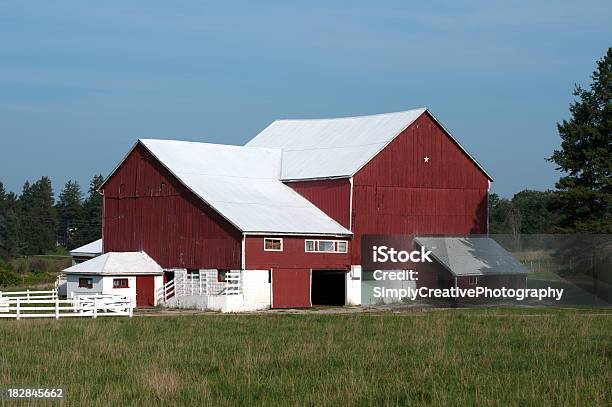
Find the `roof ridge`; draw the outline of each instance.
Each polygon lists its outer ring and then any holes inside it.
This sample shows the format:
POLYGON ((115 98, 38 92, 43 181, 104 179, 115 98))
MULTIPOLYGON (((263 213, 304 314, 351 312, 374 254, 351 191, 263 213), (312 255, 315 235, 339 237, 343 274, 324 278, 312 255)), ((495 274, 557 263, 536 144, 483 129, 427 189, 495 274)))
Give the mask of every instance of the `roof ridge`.
POLYGON ((167 139, 141 138, 139 138, 138 141, 143 142, 151 141, 155 142, 159 141, 164 142, 169 142, 189 144, 194 144, 220 147, 229 148, 243 149, 262 150, 279 151, 283 149, 280 148, 251 146, 230 144, 214 143, 205 142, 189 140, 167 139))
POLYGON ((274 120, 274 122, 291 121, 326 121, 333 120, 350 119, 365 118, 381 116, 393 115, 403 113, 413 112, 420 111, 428 111, 427 107, 419 107, 419 108, 390 112, 372 114, 352 116, 329 117, 327 118, 317 118, 295 119, 280 119, 274 120))

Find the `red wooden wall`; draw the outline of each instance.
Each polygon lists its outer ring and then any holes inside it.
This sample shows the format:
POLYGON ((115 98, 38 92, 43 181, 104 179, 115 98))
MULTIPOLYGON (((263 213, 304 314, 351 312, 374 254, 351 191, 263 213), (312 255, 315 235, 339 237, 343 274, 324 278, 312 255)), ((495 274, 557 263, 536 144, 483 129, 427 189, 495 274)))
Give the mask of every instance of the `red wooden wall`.
POLYGON ((343 226, 350 229, 350 212, 351 186, 348 178, 342 179, 299 181, 289 182, 286 184, 292 188, 314 204, 331 218, 335 220, 343 226))
POLYGON ((311 269, 329 269, 348 270, 350 266, 350 249, 351 243, 349 243, 349 253, 305 253, 305 239, 323 239, 325 238, 291 237, 283 237, 283 252, 264 251, 264 237, 254 236, 247 236, 245 242, 245 255, 246 269, 272 269, 272 308, 291 308, 310 307, 310 294, 311 286, 310 275, 311 269))
POLYGON ((456 234, 487 233, 488 178, 451 139, 429 114, 425 113, 421 116, 353 177, 353 201, 352 230, 355 234, 353 239, 352 264, 360 264, 360 235, 367 234, 456 234), (423 160, 427 155, 429 162, 423 160))
POLYGON ((239 269, 241 265, 241 254, 242 234, 234 227, 188 190, 153 157, 142 145, 138 145, 103 187, 104 199, 104 252, 119 251, 145 251, 164 268, 212 268, 239 269))
POLYGON ((287 236, 283 237, 283 251, 264 251, 264 237, 258 236, 247 236, 245 242, 245 257, 246 269, 294 268, 298 269, 302 268, 307 269, 337 269, 348 270, 350 267, 350 250, 351 244, 349 241, 349 253, 317 253, 305 252, 305 240, 309 239, 320 240, 346 240, 321 237, 303 237, 287 236))

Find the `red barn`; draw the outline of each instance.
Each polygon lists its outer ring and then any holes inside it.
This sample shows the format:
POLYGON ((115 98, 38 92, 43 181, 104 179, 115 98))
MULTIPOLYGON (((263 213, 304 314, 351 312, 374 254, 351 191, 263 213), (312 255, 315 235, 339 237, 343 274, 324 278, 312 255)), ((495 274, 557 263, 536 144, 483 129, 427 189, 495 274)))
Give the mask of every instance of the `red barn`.
POLYGON ((282 120, 274 122, 243 147, 162 140, 139 140, 101 187, 104 198, 104 252, 146 251, 166 272, 167 288, 156 294, 183 306, 203 306, 228 310, 273 307, 308 307, 316 303, 361 304, 361 237, 367 234, 429 235, 434 234, 487 234, 487 200, 491 177, 425 108, 402 112, 369 116, 318 120, 282 120), (211 296, 231 290, 241 294, 221 302, 211 296))

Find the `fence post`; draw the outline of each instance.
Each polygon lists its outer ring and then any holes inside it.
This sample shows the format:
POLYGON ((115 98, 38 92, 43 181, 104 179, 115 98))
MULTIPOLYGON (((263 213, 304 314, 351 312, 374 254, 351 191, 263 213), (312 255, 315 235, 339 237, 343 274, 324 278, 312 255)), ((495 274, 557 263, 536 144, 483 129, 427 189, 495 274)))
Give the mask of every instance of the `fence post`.
POLYGON ((55 318, 58 319, 59 319, 60 315, 59 312, 59 299, 56 295, 55 300, 55 318))
POLYGON ((27 295, 27 299, 29 302, 30 298, 30 290, 28 289, 26 291, 27 295))
POLYGON ((16 300, 16 319, 19 320, 20 318, 20 300, 18 297, 16 300))
POLYGON ((97 318, 97 300, 95 297, 93 300, 93 317, 94 319, 97 318))

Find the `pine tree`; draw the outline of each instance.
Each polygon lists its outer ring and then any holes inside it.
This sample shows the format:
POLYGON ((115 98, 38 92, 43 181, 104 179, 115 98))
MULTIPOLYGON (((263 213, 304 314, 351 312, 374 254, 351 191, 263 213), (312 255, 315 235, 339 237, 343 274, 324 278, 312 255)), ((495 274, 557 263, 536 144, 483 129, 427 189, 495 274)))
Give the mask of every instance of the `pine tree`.
POLYGON ((102 238, 103 197, 98 191, 104 180, 103 175, 95 175, 91 181, 88 192, 88 196, 83 203, 79 222, 80 226, 76 234, 75 245, 78 246, 83 245, 102 238))
POLYGON ((554 162, 564 174, 555 185, 557 189, 551 207, 560 214, 557 224, 559 230, 568 233, 578 232, 597 233, 612 233, 612 179, 611 175, 612 163, 612 48, 609 48, 605 57, 597 62, 597 69, 592 76, 592 82, 588 91, 577 85, 573 94, 579 99, 570 105, 571 120, 565 120, 557 125, 561 141, 561 149, 554 152, 549 161, 554 162))
POLYGON ((80 218, 82 207, 82 191, 77 181, 68 181, 60 195, 56 205, 58 220, 58 226, 57 235, 60 243, 70 249, 74 249, 75 236, 80 225, 80 218))
POLYGON ((54 206, 54 196, 51 182, 48 177, 43 177, 30 186, 28 182, 25 183, 20 200, 21 211, 20 212, 20 220, 22 232, 22 245, 21 249, 22 253, 27 255, 44 254, 55 247, 57 242, 56 235, 57 223, 56 210, 54 206))

